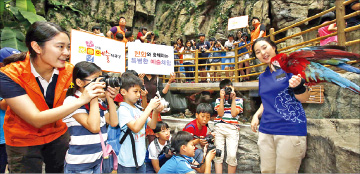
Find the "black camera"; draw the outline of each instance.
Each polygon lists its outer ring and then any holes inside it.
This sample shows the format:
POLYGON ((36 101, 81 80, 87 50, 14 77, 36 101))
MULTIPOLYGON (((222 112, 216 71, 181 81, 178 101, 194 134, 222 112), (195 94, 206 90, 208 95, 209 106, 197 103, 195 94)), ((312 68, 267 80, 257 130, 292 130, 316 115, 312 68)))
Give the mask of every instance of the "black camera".
POLYGON ((230 87, 225 87, 224 91, 225 89, 225 95, 230 95, 232 91, 232 88, 230 87))
POLYGON ((171 144, 167 143, 169 144, 166 144, 160 152, 158 156, 158 157, 162 155, 163 154, 168 154, 169 152, 173 152, 174 150, 172 146, 171 148, 171 144))
POLYGON ((230 52, 232 50, 232 46, 229 46, 228 49, 230 52))
MULTIPOLYGON (((97 77, 99 78, 103 78, 98 81, 101 82, 105 82, 106 85, 104 89, 105 91, 109 85, 111 87, 113 88, 117 87, 121 87, 122 81, 121 83, 121 78, 119 77, 112 77, 108 75, 105 75, 97 77)), ((91 81, 92 82, 96 82, 97 78, 96 78, 91 81)))
POLYGON ((203 47, 201 47, 201 52, 204 53, 206 52, 206 49, 203 47))
POLYGON ((154 35, 154 32, 151 32, 151 35, 154 35))
POLYGON ((185 50, 190 50, 192 48, 190 47, 185 47, 185 50))
POLYGON ((221 151, 220 149, 216 149, 217 148, 216 147, 214 144, 214 136, 211 134, 207 134, 209 135, 206 135, 204 139, 208 142, 207 152, 208 150, 208 152, 212 150, 213 149, 215 149, 217 150, 216 151, 215 157, 216 155, 216 157, 220 157, 221 155, 221 151))

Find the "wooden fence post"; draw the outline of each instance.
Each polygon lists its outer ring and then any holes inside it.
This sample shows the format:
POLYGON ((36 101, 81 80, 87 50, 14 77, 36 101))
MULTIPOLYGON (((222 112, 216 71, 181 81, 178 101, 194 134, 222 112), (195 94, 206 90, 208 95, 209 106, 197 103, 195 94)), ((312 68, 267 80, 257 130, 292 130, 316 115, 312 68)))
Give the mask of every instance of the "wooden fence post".
POLYGON ((196 49, 195 52, 195 83, 198 83, 198 49, 196 49))
POLYGON ((274 30, 274 28, 270 28, 270 40, 275 41, 275 35, 272 33, 276 32, 274 30))
POLYGON ((236 45, 234 50, 235 54, 235 58, 234 56, 235 61, 234 64, 235 62, 234 68, 235 82, 239 82, 239 78, 238 67, 238 47, 239 49, 238 45, 236 45))
POLYGON ((338 44, 340 46, 345 46, 346 40, 345 31, 344 31, 346 27, 345 24, 344 15, 345 17, 345 9, 343 4, 344 2, 344 0, 337 0, 335 1, 336 17, 336 24, 337 28, 338 44))

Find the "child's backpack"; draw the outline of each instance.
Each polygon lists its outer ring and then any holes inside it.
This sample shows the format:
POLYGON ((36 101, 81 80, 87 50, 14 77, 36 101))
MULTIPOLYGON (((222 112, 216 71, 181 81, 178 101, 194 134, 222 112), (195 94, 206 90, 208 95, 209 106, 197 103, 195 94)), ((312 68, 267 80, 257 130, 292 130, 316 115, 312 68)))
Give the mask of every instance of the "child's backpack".
POLYGON ((102 136, 101 129, 99 133, 100 135, 101 142, 103 154, 103 159, 102 159, 100 167, 101 173, 112 173, 113 170, 117 170, 118 166, 118 160, 117 155, 116 155, 114 150, 113 150, 111 145, 107 144, 105 146, 105 144, 102 136))
MULTIPOLYGON (((107 143, 111 145, 113 148, 116 154, 119 154, 120 149, 122 144, 128 135, 130 136, 132 146, 133 158, 137 169, 139 167, 137 161, 136 153, 135 148, 135 140, 132 133, 131 129, 128 128, 126 131, 122 131, 118 124, 118 126, 117 127, 113 127, 109 126, 108 129, 108 136, 107 143), (124 134, 123 136, 121 135, 124 134)), ((126 103, 125 102, 121 102, 120 105, 120 107, 125 107, 130 111, 131 115, 133 115, 133 111, 131 107, 126 103)))
MULTIPOLYGON (((108 137, 107 142, 109 144, 113 147, 113 149, 118 156, 121 147, 120 140, 121 134, 123 133, 120 128, 119 125, 115 127, 110 126, 108 127, 107 132, 108 137)), ((131 114, 132 116, 133 114, 132 108, 131 110, 128 106, 129 105, 122 105, 120 102, 120 106, 123 106, 129 109, 131 114)), ((120 119, 119 122, 120 124, 120 119)))

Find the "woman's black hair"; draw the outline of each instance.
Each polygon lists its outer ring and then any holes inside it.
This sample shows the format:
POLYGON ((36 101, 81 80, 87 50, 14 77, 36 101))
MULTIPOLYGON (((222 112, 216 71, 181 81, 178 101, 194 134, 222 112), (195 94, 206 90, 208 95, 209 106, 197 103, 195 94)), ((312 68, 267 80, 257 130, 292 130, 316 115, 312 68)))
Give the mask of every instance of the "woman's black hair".
POLYGON ((335 19, 336 17, 335 13, 334 12, 330 12, 328 13, 327 13, 320 17, 320 24, 324 23, 326 21, 331 21, 335 19))
MULTIPOLYGON (((50 22, 38 21, 33 23, 27 31, 26 35, 25 40, 26 45, 30 53, 30 58, 35 58, 37 54, 33 49, 31 45, 32 40, 33 41, 37 42, 38 45, 43 48, 45 42, 52 40, 54 37, 60 33, 64 33, 68 35, 69 36, 65 29, 62 28, 58 25, 50 22)), ((26 60, 25 59, 26 57, 26 53, 22 53, 24 54, 15 54, 17 55, 11 57, 10 59, 4 60, 4 65, 11 64, 9 63, 26 60)))
POLYGON ((175 152, 179 154, 180 153, 180 149, 182 145, 187 145, 192 139, 193 141, 193 137, 191 133, 184 131, 180 131, 178 132, 177 132, 171 140, 171 145, 175 152))
POLYGON ((252 56, 256 57, 255 50, 254 51, 254 46, 255 46, 257 42, 262 41, 264 41, 268 43, 273 47, 275 48, 275 53, 278 54, 278 52, 276 44, 271 40, 270 39, 269 37, 263 37, 256 39, 252 46, 252 56))
POLYGON ((158 121, 156 125, 156 128, 154 129, 153 130, 154 133, 158 133, 162 131, 164 129, 168 129, 169 127, 169 126, 166 122, 158 121))
POLYGON ((181 38, 177 38, 176 43, 179 39, 181 43, 181 46, 184 46, 183 39, 181 38))
POLYGON ((76 83, 76 79, 84 80, 87 77, 91 75, 100 71, 101 71, 101 68, 94 63, 85 61, 80 61, 82 62, 78 62, 74 67, 72 77, 72 81, 73 85, 70 85, 70 86, 66 94, 68 96, 73 96, 78 88, 79 90, 79 87, 76 83))
POLYGON ((186 46, 187 42, 190 42, 191 46, 190 47, 194 46, 192 42, 190 41, 192 40, 188 40, 186 41, 184 46, 186 46))

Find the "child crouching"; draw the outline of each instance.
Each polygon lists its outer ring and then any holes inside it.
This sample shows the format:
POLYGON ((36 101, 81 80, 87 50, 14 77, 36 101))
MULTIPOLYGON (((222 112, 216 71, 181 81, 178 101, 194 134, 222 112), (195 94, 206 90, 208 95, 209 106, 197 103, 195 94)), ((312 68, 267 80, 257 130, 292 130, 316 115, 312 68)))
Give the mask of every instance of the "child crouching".
MULTIPOLYGON (((201 173, 211 173, 211 162, 215 156, 215 149, 210 150, 205 157, 205 161, 203 165, 199 166, 199 163, 196 162, 193 157, 195 156, 195 148, 194 144, 193 135, 188 132, 183 131, 179 131, 171 140, 171 145, 174 155, 161 167, 158 173, 195 173, 195 170, 201 173)), ((204 149, 204 154, 206 154, 207 145, 204 149)))
POLYGON ((146 173, 156 173, 159 171, 161 166, 172 156, 171 151, 170 154, 165 150, 170 148, 163 148, 166 146, 170 146, 170 141, 169 143, 170 135, 170 129, 167 123, 160 121, 157 124, 155 129, 152 130, 154 131, 156 138, 150 144, 147 151, 145 160, 146 166, 146 173))

